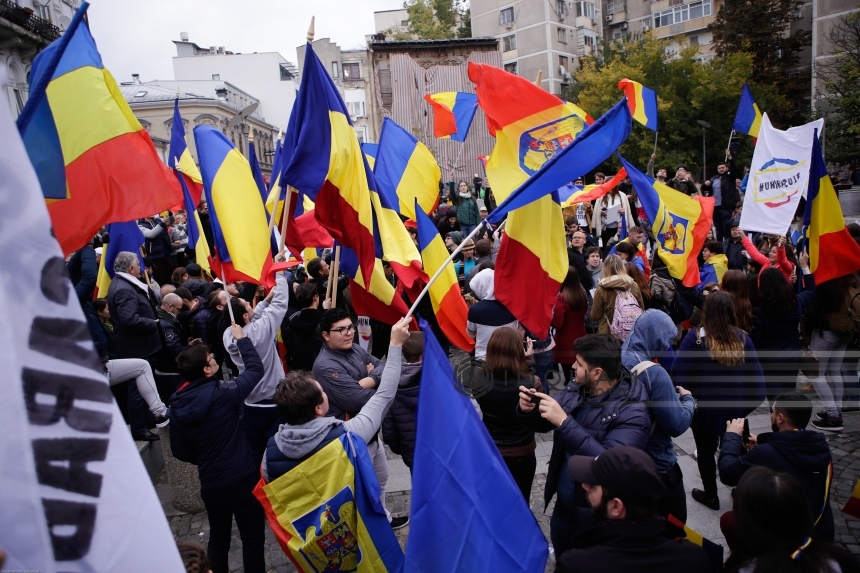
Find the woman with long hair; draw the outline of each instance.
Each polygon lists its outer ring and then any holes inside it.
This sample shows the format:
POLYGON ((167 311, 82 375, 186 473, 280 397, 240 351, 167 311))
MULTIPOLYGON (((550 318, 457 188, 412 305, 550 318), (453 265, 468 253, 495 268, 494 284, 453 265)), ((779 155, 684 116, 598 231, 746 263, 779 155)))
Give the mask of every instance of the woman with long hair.
POLYGON ((847 573, 860 570, 856 557, 841 548, 814 539, 813 518, 801 484, 790 474, 777 472, 764 466, 756 466, 745 472, 733 494, 733 512, 738 544, 722 570, 731 573, 847 573))
POLYGON ((649 287, 649 284, 641 270, 638 266, 631 262, 625 262, 625 273, 633 279, 640 291, 644 304, 643 311, 654 308, 658 309, 663 308, 661 304, 654 300, 649 287))
POLYGON ((534 430, 525 429, 517 418, 517 406, 519 399, 519 386, 533 387, 542 392, 541 380, 532 374, 527 363, 527 355, 532 352, 531 344, 524 343, 523 332, 509 327, 501 327, 493 331, 487 346, 486 358, 482 366, 485 379, 492 382, 486 385, 489 391, 475 397, 481 409, 483 422, 528 504, 536 467, 534 430))
POLYGON ((576 340, 586 334, 585 321, 585 316, 588 305, 587 294, 581 283, 579 274, 574 266, 569 266, 567 274, 556 297, 553 309, 552 326, 555 330, 555 345, 552 358, 556 368, 560 365, 566 382, 572 378, 572 366, 576 360, 576 353, 573 349, 573 345, 576 340))
POLYGON ((479 209, 475 198, 466 182, 461 180, 458 184, 457 193, 450 197, 452 203, 456 208, 456 214, 460 227, 464 237, 468 236, 477 225, 480 219, 479 214, 479 209))
POLYGON ((596 208, 600 214, 592 218, 595 225, 596 234, 602 241, 601 245, 605 252, 612 237, 618 233, 620 225, 621 217, 626 217, 626 220, 628 229, 635 225, 627 196, 616 187, 609 192, 596 202, 596 208))
POLYGON ((598 325, 598 334, 611 334, 610 329, 614 315, 616 299, 619 293, 630 292, 636 300, 640 309, 644 308, 642 295, 636 283, 626 272, 623 261, 616 255, 609 255, 605 258, 602 275, 595 292, 590 318, 598 325))
POLYGON ((720 286, 720 290, 731 294, 734 298, 736 315, 739 328, 748 334, 752 332, 753 326, 753 307, 750 298, 749 285, 745 273, 738 270, 727 270, 723 276, 720 286))
POLYGON ((702 311, 701 327, 692 329, 682 341, 672 367, 671 377, 674 383, 689 390, 699 403, 692 423, 693 435, 698 452, 697 460, 704 490, 693 489, 692 495, 695 500, 715 510, 720 509, 717 492, 715 452, 725 431, 727 420, 746 417, 765 400, 765 388, 763 374, 752 341, 748 335, 737 326, 734 297, 726 292, 714 291, 707 296, 702 311))

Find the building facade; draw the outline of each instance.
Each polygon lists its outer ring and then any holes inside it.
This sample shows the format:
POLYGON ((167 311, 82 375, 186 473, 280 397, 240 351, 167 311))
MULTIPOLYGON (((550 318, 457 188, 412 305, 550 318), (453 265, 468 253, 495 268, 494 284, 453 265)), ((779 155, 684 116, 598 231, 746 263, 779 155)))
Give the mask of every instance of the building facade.
POLYGON ((179 41, 173 41, 177 49, 177 56, 173 58, 174 78, 178 81, 214 81, 229 82, 235 86, 240 86, 257 97, 260 104, 260 116, 266 122, 285 130, 299 85, 298 79, 299 71, 295 65, 276 52, 250 53, 236 53, 226 50, 224 46, 212 46, 203 48, 190 41, 187 34, 183 32, 179 41))
POLYGON ((800 8, 801 20, 792 24, 792 33, 796 29, 802 29, 811 31, 811 45, 803 54, 801 65, 808 68, 811 72, 811 84, 810 95, 813 108, 820 108, 824 112, 829 111, 826 102, 821 100, 822 84, 816 77, 816 68, 824 63, 833 56, 834 47, 829 38, 830 33, 833 28, 842 18, 860 10, 857 0, 811 0, 804 3, 800 8))
MULTIPOLYGON (((378 142, 380 121, 375 115, 376 111, 372 104, 371 66, 367 49, 344 50, 329 38, 321 38, 313 42, 314 52, 323 64, 336 85, 347 106, 356 132, 361 142, 378 142)), ((307 44, 296 47, 299 67, 303 69, 307 44)))
POLYGON ((409 19, 408 12, 404 9, 397 9, 398 10, 375 11, 374 15, 375 31, 377 34, 382 33, 392 37, 396 34, 404 35, 409 33, 409 19))
POLYGON ((598 46, 603 33, 603 21, 600 3, 584 1, 549 0, 471 0, 471 21, 473 36, 489 36, 498 39, 503 67, 508 71, 533 80, 542 72, 542 87, 551 93, 560 95, 563 87, 570 82, 570 71, 578 66, 580 58, 589 56, 598 46))

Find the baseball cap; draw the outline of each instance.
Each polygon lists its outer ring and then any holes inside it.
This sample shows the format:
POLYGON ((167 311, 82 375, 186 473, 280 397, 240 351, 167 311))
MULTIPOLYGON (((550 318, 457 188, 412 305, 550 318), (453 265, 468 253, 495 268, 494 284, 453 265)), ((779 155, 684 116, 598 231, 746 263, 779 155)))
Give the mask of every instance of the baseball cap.
POLYGON ((648 506, 654 504, 664 494, 665 490, 662 480, 654 462, 648 454, 641 450, 628 446, 618 446, 607 450, 595 457, 587 456, 572 456, 568 463, 568 471, 577 482, 605 487, 613 497, 621 499, 623 503, 639 506, 648 506))
POLYGON ((679 170, 683 169, 683 170, 687 171, 687 169, 685 165, 678 165, 677 170, 679 170))

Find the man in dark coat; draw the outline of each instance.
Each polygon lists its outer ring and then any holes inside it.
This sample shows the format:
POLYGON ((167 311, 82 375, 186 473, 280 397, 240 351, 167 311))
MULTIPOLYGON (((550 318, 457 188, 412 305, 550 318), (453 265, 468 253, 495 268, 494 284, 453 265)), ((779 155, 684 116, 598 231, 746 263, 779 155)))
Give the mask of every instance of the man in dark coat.
MULTIPOLYGON (((775 471, 789 474, 795 477, 804 489, 812 515, 816 521, 815 530, 817 539, 830 543, 834 542, 834 520, 829 501, 830 484, 832 479, 831 452, 823 433, 805 430, 812 415, 813 405, 806 397, 794 390, 777 395, 771 408, 772 433, 765 433, 749 437, 753 447, 747 451, 742 440, 744 419, 737 419, 727 422, 727 429, 720 447, 719 468, 720 479, 726 486, 735 487, 746 471, 755 466, 764 466, 775 471)), ((730 511, 721 520, 721 526, 731 549, 734 539, 734 521, 730 511)))
POLYGON ((649 455, 633 447, 621 446, 608 449, 597 456, 571 456, 566 469, 574 480, 582 485, 590 504, 596 526, 580 533, 573 540, 573 548, 560 555, 556 572, 573 573, 628 573, 633 570, 639 573, 699 573, 712 571, 713 567, 704 549, 686 540, 677 538, 684 533, 656 514, 657 503, 665 490, 655 464, 649 455))
POLYGON ((179 372, 186 380, 171 398, 171 416, 170 433, 172 452, 177 459, 197 465, 201 487, 200 494, 206 508, 210 529, 208 552, 213 572, 228 572, 228 552, 230 547, 232 523, 235 518, 242 542, 244 571, 250 573, 264 573, 266 569, 264 556, 265 540, 265 519, 263 509, 252 492, 259 478, 259 469, 242 430, 240 415, 243 402, 264 375, 263 364, 251 341, 245 338, 241 327, 233 323, 231 330, 246 368, 239 377, 225 382, 218 377, 219 366, 204 345, 195 345, 179 355, 177 362, 179 372))
POLYGON ((551 520, 551 540, 558 556, 570 548, 572 539, 575 534, 593 525, 591 510, 582 487, 571 478, 566 468, 566 460, 573 455, 595 456, 611 447, 625 445, 644 450, 650 435, 651 423, 645 402, 648 398, 645 389, 621 364, 620 342, 608 335, 587 335, 577 340, 573 346, 576 353, 575 378, 564 390, 552 397, 521 385, 517 412, 524 427, 540 432, 554 431, 553 446, 546 479, 545 506, 557 494, 556 504, 551 520))
POLYGON ((299 310, 286 314, 281 324, 281 333, 287 352, 286 356, 290 370, 312 370, 314 362, 323 344, 318 328, 322 314, 320 307, 320 300, 316 284, 309 282, 299 284, 295 290, 295 303, 299 306, 299 310))
POLYGON ((394 453, 401 456, 405 465, 412 471, 415 442, 417 409, 419 390, 423 362, 424 334, 418 331, 409 333, 409 337, 403 345, 402 352, 403 362, 397 392, 388 412, 383 420, 382 429, 384 443, 389 446, 394 453))
POLYGON ((173 255, 173 245, 168 233, 168 223, 156 218, 148 217, 137 222, 138 226, 143 234, 145 239, 144 247, 147 254, 148 266, 152 266, 154 279, 161 285, 170 284, 175 266, 173 255))
POLYGON ((702 195, 714 197, 715 203, 713 214, 713 223, 716 230, 717 240, 722 241, 729 233, 729 225, 734 211, 740 202, 740 195, 735 181, 740 176, 730 150, 726 150, 729 163, 721 162, 717 165, 718 176, 704 182, 702 186, 702 195))

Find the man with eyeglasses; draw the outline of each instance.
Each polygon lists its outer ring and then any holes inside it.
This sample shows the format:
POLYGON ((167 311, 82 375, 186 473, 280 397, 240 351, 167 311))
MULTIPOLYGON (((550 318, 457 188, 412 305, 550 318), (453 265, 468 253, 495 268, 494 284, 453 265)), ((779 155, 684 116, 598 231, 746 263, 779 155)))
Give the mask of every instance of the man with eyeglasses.
MULTIPOLYGON (((313 365, 313 373, 328 398, 329 408, 326 415, 341 420, 353 419, 374 395, 381 379, 385 364, 354 343, 356 328, 347 312, 339 307, 325 312, 321 319, 319 328, 324 344, 313 365)), ((385 452, 377 432, 368 442, 368 451, 374 465, 374 469, 383 492, 389 475, 385 452)), ((386 507, 386 511, 393 528, 402 527, 409 519, 401 517, 393 521, 386 507)))
POLYGON ((193 344, 201 343, 200 339, 194 340, 186 346, 182 328, 177 317, 183 309, 183 299, 175 293, 164 294, 161 305, 157 310, 157 314, 161 328, 163 344, 162 348, 153 361, 153 371, 162 399, 169 398, 183 381, 177 370, 176 359, 180 353, 184 351, 193 344))

